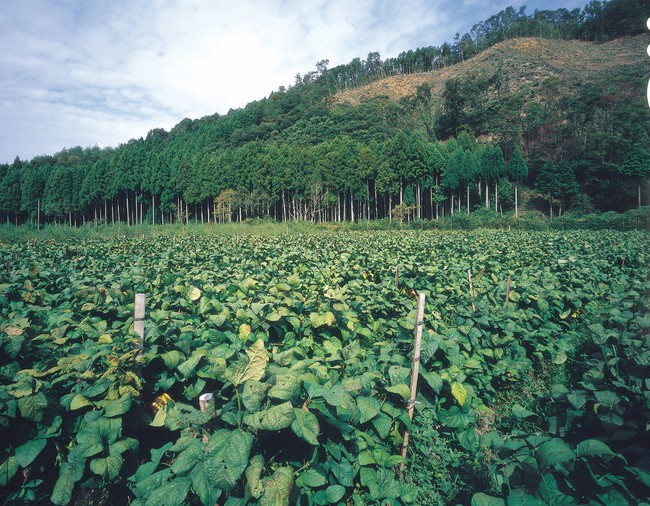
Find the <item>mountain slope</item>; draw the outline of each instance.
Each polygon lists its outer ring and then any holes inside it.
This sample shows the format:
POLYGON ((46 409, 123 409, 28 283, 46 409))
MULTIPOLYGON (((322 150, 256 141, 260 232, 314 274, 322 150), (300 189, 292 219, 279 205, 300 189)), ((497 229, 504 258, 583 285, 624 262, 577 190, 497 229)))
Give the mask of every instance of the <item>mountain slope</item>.
POLYGON ((526 84, 534 85, 552 77, 560 77, 570 85, 598 80, 604 72, 624 67, 642 68, 645 75, 650 74, 650 60, 646 53, 646 47, 650 41, 650 35, 642 35, 634 37, 618 39, 602 44, 573 40, 554 40, 535 38, 513 39, 499 43, 476 56, 459 64, 430 72, 389 77, 358 88, 341 91, 335 95, 334 102, 355 105, 372 98, 382 96, 395 100, 414 96, 418 86, 427 83, 431 86, 431 92, 434 103, 440 100, 446 82, 455 78, 463 79, 476 74, 488 75, 500 68, 511 89, 526 84))

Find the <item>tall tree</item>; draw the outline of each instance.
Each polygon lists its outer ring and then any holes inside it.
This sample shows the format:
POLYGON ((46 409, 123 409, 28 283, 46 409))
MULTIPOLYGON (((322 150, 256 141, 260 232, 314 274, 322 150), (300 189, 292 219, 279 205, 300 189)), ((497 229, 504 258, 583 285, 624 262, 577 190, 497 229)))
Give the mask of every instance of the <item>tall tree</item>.
POLYGON ((507 174, 508 179, 514 182, 514 196, 515 216, 518 217, 518 186, 524 181, 528 175, 528 167, 518 144, 514 148, 511 158, 507 166, 507 174))

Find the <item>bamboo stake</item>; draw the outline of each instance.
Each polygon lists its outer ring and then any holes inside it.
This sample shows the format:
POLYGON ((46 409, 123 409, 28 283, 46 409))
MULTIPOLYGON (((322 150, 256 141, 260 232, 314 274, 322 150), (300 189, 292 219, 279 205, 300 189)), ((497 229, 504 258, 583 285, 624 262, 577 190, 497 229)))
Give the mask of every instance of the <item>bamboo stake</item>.
POLYGON ((136 359, 139 359, 142 357, 144 345, 144 333, 145 311, 145 294, 141 293, 137 293, 135 296, 134 325, 134 331, 139 335, 139 342, 135 345, 139 352, 136 359))
POLYGON ((511 285, 511 276, 509 273, 507 280, 506 288, 505 303, 504 305, 507 306, 509 302, 510 291, 511 285))
POLYGON ((399 273, 400 269, 399 267, 399 263, 396 263, 394 280, 394 284, 396 289, 398 289, 399 281, 399 273))
POLYGON ((472 280, 471 269, 468 269, 467 274, 468 274, 468 278, 470 295, 472 299, 472 310, 476 309, 474 302, 474 293, 472 280))
MULTIPOLYGON (((422 337, 423 319, 426 295, 420 292, 418 300, 416 322, 414 340, 414 347, 412 369, 410 387, 410 394, 407 403, 407 412, 410 420, 413 419, 414 408, 416 401, 418 377, 419 373, 420 355, 422 337)), ((406 460, 409 437, 409 431, 407 427, 404 432, 401 456, 406 460)), ((400 467, 400 476, 403 472, 404 468, 404 462, 400 467)))

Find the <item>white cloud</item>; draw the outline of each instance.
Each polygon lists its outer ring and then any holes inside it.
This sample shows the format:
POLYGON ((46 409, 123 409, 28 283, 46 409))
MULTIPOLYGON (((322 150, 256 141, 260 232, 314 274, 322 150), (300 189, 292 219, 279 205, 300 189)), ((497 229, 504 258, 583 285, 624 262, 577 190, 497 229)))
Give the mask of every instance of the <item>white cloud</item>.
POLYGON ((396 56, 399 52, 452 40, 455 31, 467 31, 470 26, 510 4, 501 2, 403 0, 399 2, 386 0, 176 0, 4 0, 0 16, 0 126, 0 163, 12 161, 17 153, 23 159, 77 145, 114 145, 145 134, 154 127, 170 128, 184 117, 198 117, 237 108, 264 97, 280 86, 292 85, 295 74, 314 70, 316 61, 329 58, 331 67, 378 50, 383 58, 396 56))

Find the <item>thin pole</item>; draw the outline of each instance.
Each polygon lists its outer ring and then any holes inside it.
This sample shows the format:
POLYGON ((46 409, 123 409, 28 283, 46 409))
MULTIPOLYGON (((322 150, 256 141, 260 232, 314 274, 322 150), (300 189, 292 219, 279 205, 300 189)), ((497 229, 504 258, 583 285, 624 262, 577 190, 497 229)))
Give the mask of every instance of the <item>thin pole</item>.
POLYGON ((398 289, 399 281, 399 272, 400 268, 399 267, 399 263, 396 263, 394 280, 394 284, 396 289, 398 289))
MULTIPOLYGON (((410 394, 407 403, 407 412, 410 420, 413 420, 414 408, 416 401, 418 377, 419 373, 420 356, 422 336, 423 319, 426 295, 420 292, 418 300, 416 322, 414 340, 414 347, 412 369, 410 387, 410 394)), ((409 431, 407 427, 404 432, 401 456, 406 460, 409 438, 409 431)), ((404 469, 404 463, 402 463, 400 469, 400 476, 404 469)))
POLYGON ((504 305, 507 306, 509 302, 510 293, 511 283, 511 276, 509 273, 507 280, 506 288, 505 303, 504 305))
POLYGON ((144 334, 145 312, 145 294, 141 293, 137 293, 135 296, 134 325, 134 331, 139 335, 139 341, 136 346, 139 351, 137 357, 138 359, 142 357, 144 342, 144 334))
POLYGON ((468 278, 469 286, 470 296, 472 300, 472 309, 475 310, 476 308, 474 302, 474 293, 472 280, 471 269, 468 269, 467 274, 468 274, 468 278))

